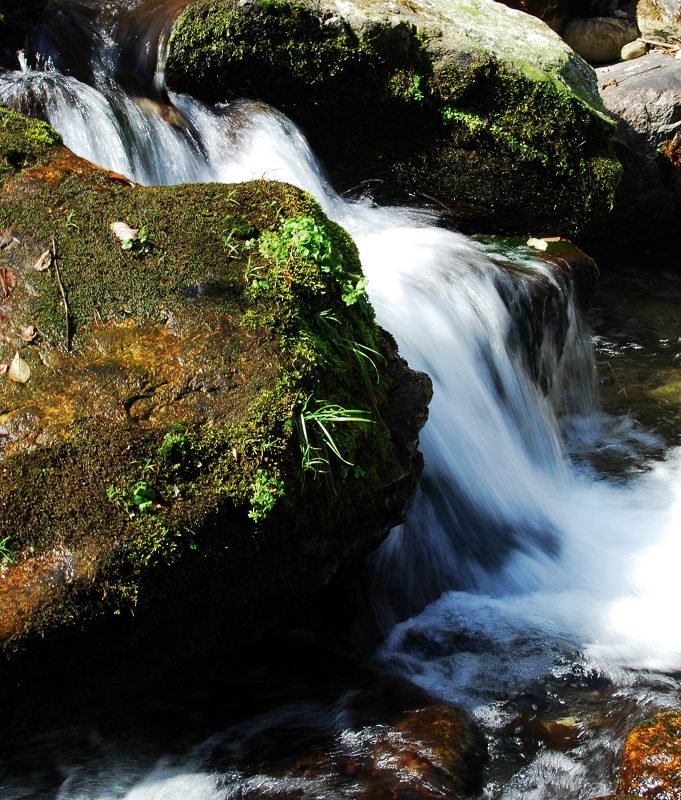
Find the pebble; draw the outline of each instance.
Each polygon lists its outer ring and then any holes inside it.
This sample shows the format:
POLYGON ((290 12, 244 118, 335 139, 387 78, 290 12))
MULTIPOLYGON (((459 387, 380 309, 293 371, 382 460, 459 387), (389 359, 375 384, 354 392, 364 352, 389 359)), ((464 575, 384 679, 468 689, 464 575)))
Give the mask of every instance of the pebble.
POLYGON ((621 59, 624 61, 635 59, 645 55, 648 49, 646 43, 640 39, 634 41, 624 45, 621 50, 621 59))

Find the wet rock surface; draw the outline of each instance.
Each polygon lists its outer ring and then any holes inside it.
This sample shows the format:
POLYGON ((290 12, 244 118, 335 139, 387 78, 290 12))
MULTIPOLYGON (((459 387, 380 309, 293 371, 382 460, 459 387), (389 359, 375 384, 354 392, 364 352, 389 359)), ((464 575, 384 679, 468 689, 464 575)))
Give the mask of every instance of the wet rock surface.
POLYGON ((661 800, 676 800, 681 797, 681 711, 671 711, 659 715, 634 729, 628 735, 622 760, 618 790, 622 794, 632 794, 639 797, 654 798, 661 800))

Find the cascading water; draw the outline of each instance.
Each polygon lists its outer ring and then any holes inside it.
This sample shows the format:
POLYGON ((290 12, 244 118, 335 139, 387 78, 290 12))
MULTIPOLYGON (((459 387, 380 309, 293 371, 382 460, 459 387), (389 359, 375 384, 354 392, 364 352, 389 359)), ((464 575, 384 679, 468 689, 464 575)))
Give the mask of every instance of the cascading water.
MULTIPOLYGON (((379 322, 394 334, 411 367, 427 371, 434 381, 434 398, 421 441, 427 464, 423 481, 406 523, 392 534, 372 561, 374 606, 387 635, 377 658, 437 697, 466 706, 488 734, 492 758, 484 798, 587 797, 612 789, 613 735, 654 710, 679 704, 679 683, 672 675, 681 669, 681 636, 676 625, 673 572, 681 546, 675 539, 681 516, 678 453, 637 479, 608 481, 581 463, 579 448, 621 448, 625 439, 645 444, 645 435, 603 415, 583 413, 593 403, 589 338, 571 305, 567 353, 580 369, 554 378, 553 402, 537 389, 511 346, 514 322, 498 288, 514 292, 489 247, 442 228, 429 214, 343 201, 325 181, 316 160, 294 125, 271 108, 247 101, 212 108, 164 90, 161 52, 168 31, 153 15, 162 8, 169 19, 182 3, 124 2, 101 4, 67 1, 52 5, 53 20, 36 34, 30 56, 20 55, 20 69, 0 76, 0 101, 51 121, 73 151, 138 182, 152 184, 265 178, 292 182, 314 195, 329 216, 347 228, 357 242, 379 322), (524 738, 529 718, 538 714, 572 732, 569 746, 552 748, 538 735, 528 753, 524 738), (136 70, 147 82, 132 94, 121 89, 123 38, 137 29, 136 70), (68 22, 88 44, 80 64, 66 61, 57 31, 68 22), (560 422, 554 410, 568 396, 581 398, 581 408, 563 408, 560 422), (575 451, 566 458, 560 432, 561 423, 575 451), (623 721, 614 709, 639 707, 623 721)), ((209 737, 179 759, 122 767, 108 745, 97 746, 97 767, 74 765, 60 781, 59 798, 213 798, 252 796, 256 781, 237 772, 207 773, 200 766, 215 737, 209 737)), ((350 796, 303 779, 294 786, 262 778, 260 791, 294 790, 304 797, 350 796)), ((557 281, 539 261, 524 254, 519 267, 530 281, 557 281)), ((235 748, 239 737, 267 725, 267 713, 221 738, 235 748)), ((343 748, 344 699, 332 711, 339 749, 343 748)), ((292 719, 311 716, 309 710, 289 713, 292 719)))

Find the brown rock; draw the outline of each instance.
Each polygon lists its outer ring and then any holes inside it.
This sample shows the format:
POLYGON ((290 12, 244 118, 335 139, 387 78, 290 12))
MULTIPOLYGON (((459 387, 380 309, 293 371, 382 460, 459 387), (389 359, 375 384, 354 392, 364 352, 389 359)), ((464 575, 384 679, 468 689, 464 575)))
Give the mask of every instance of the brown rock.
POLYGON ((681 711, 676 710, 659 714, 651 720, 636 727, 628 735, 622 760, 618 792, 637 796, 662 800, 678 800, 681 796, 681 711))
POLYGON ((364 796, 365 800, 380 800, 397 797, 440 797, 457 798, 470 795, 479 787, 480 771, 485 755, 485 747, 479 733, 464 711, 454 707, 437 706, 409 712, 386 732, 374 747, 374 778, 364 796))

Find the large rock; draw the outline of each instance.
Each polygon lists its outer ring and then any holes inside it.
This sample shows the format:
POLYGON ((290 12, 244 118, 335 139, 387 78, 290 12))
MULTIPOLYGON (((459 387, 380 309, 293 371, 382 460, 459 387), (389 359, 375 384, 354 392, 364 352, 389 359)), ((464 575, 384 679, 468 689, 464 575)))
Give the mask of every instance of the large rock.
POLYGON ((636 11, 637 23, 643 35, 660 38, 669 42, 681 42, 681 0, 638 0, 636 11))
POLYGON ((49 126, 0 108, 0 317, 2 321, 0 445, 0 692, 17 700, 33 690, 103 680, 121 690, 127 682, 143 683, 206 648, 219 636, 238 647, 319 593, 335 571, 375 546, 404 513, 422 466, 415 446, 431 390, 427 377, 408 371, 389 336, 377 328, 363 290, 358 254, 346 232, 328 220, 308 194, 281 183, 140 188, 69 153, 49 126), (332 415, 350 418, 334 425, 332 415))
POLYGON ((670 711, 658 715, 651 720, 633 729, 628 735, 622 760, 618 790, 621 795, 631 795, 660 800, 679 800, 681 796, 681 711, 670 711))
POLYGON ((365 179, 381 180, 400 197, 415 196, 443 207, 459 222, 478 229, 542 233, 577 233, 609 209, 620 168, 609 147, 614 127, 604 115, 592 69, 540 20, 489 0, 396 1, 233 3, 229 0, 197 0, 180 16, 171 39, 166 72, 169 87, 213 102, 253 96, 279 107, 301 126, 338 181, 351 185, 365 179))
POLYGON ((622 49, 627 44, 636 40, 639 35, 639 31, 635 24, 626 19, 606 17, 594 17, 596 18, 574 19, 566 24, 563 34, 564 40, 583 58, 589 63, 596 64, 619 60, 622 49))
POLYGON ((597 71, 602 99, 617 121, 617 152, 624 168, 623 178, 617 192, 612 222, 615 234, 625 239, 640 239, 678 235, 678 216, 681 209, 681 62, 659 52, 653 52, 637 60, 602 68, 597 71))

